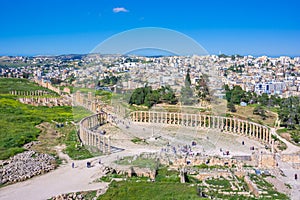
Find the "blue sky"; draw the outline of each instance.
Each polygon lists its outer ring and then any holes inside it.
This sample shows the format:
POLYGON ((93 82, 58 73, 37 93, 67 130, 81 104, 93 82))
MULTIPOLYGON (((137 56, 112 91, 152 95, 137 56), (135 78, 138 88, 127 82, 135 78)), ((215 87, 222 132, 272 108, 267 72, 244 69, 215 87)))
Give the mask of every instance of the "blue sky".
POLYGON ((1 2, 0 23, 0 55, 29 55, 48 54, 52 55, 74 53, 88 53, 98 44, 107 38, 120 32, 134 28, 147 27, 159 27, 171 29, 181 32, 191 37, 201 44, 209 53, 214 54, 223 53, 227 54, 258 55, 267 55, 274 56, 283 55, 300 56, 300 19, 299 10, 300 2, 296 0, 273 1, 209 0, 205 1, 199 0, 172 1, 166 0, 75 0, 45 0, 41 1, 33 0, 5 0, 1 2))

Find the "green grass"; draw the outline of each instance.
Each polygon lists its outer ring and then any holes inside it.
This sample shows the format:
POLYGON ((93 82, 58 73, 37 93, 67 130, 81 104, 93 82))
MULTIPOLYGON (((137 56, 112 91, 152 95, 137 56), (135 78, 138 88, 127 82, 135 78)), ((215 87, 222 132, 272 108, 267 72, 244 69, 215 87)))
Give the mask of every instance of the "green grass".
POLYGON ((277 132, 277 134, 281 135, 280 134, 288 132, 287 128, 281 128, 283 129, 279 129, 275 132, 277 132))
POLYGON ((109 182, 114 178, 126 178, 126 176, 125 175, 113 174, 108 174, 106 175, 101 177, 100 180, 101 181, 105 182, 109 182))
POLYGON ((210 180, 206 180, 205 182, 210 185, 212 185, 219 188, 222 188, 222 190, 229 190, 231 189, 231 185, 229 181, 225 179, 212 179, 210 180))
POLYGON ((71 158, 75 160, 80 160, 90 158, 94 156, 87 150, 85 146, 81 146, 80 143, 77 133, 75 130, 73 130, 68 133, 64 142, 66 144, 67 148, 63 151, 68 154, 70 157, 71 158))
POLYGON ((98 197, 98 200, 109 200, 113 199, 120 200, 118 199, 127 200, 162 200, 160 199, 169 200, 192 200, 197 199, 197 200, 201 199, 197 194, 196 186, 192 186, 188 184, 174 183, 162 183, 140 182, 127 182, 124 181, 120 182, 112 182, 107 192, 103 195, 98 197))
POLYGON ((228 169, 228 166, 214 165, 210 166, 205 164, 206 163, 201 163, 203 164, 193 166, 194 168, 201 169, 228 169))
POLYGON ((42 87, 35 83, 26 79, 8 78, 0 78, 0 94, 9 94, 11 90, 12 91, 16 90, 17 91, 34 91, 41 90, 46 91, 53 95, 56 96, 57 94, 50 90, 42 87))
MULTIPOLYGON (((48 90, 36 84, 25 79, 0 78, 0 156, 0 160, 9 158, 11 156, 24 151, 22 146, 27 143, 36 140, 40 134, 40 129, 36 128, 35 126, 43 122, 52 122, 50 121, 62 122, 74 120, 78 122, 83 118, 91 114, 92 113, 80 107, 61 106, 57 107, 34 106, 23 104, 16 100, 14 96, 10 95, 9 92, 13 90, 23 91, 48 90)), ((66 152, 74 159, 81 159, 91 157, 91 154, 87 151, 85 147, 81 147, 78 138, 73 128, 73 131, 65 130, 66 136, 60 139, 59 143, 66 143, 67 147, 66 152)), ((56 131, 64 131, 60 129, 56 131)), ((41 148, 42 149, 48 149, 46 148, 41 148)))
POLYGON ((92 112, 82 107, 78 106, 73 106, 72 109, 73 115, 73 119, 75 122, 79 122, 82 119, 93 114, 92 112))
POLYGON ((150 158, 146 158, 138 157, 134 160, 133 161, 133 157, 125 157, 121 160, 116 161, 117 164, 122 165, 128 165, 136 167, 145 168, 156 169, 158 166, 158 164, 155 159, 150 158))
POLYGON ((157 174, 155 178, 155 181, 159 182, 176 183, 180 183, 180 181, 179 172, 174 170, 168 170, 168 168, 166 167, 162 167, 164 168, 159 168, 157 172, 157 174))
POLYGON ((135 138, 131 139, 131 143, 132 142, 136 144, 147 144, 147 142, 143 139, 137 137, 133 137, 135 138))
POLYGON ((275 188, 272 184, 265 180, 263 176, 259 176, 255 174, 250 174, 250 178, 257 186, 260 190, 268 191, 266 192, 269 194, 264 194, 262 198, 264 198, 266 196, 270 196, 274 197, 272 199, 289 199, 286 195, 275 190, 275 188), (276 195, 276 198, 275 197, 276 195))
POLYGON ((35 126, 42 122, 46 121, 50 122, 52 120, 56 121, 61 122, 68 120, 72 120, 72 116, 71 107, 54 107, 50 108, 41 106, 42 107, 37 107, 23 104, 12 98, 0 96, 0 157, 0 161, 25 150, 21 147, 25 144, 31 141, 36 140, 40 132, 35 126))

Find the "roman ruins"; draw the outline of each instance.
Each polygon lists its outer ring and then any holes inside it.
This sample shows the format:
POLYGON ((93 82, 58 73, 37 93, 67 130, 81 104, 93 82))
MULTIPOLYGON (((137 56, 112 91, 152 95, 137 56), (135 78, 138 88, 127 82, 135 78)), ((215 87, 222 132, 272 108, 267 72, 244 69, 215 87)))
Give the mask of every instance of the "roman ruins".
POLYGON ((105 154, 110 154, 111 152, 110 136, 105 135, 105 133, 98 132, 94 131, 100 126, 106 123, 107 119, 107 115, 105 112, 101 112, 85 118, 80 122, 80 127, 79 134, 82 144, 85 145, 95 147, 101 152, 105 154))
POLYGON ((138 111, 135 111, 130 114, 131 119, 133 122, 154 123, 194 127, 206 129, 216 129, 225 132, 229 132, 235 134, 243 135, 267 144, 272 144, 272 140, 271 133, 270 129, 266 126, 261 125, 256 123, 243 120, 236 118, 225 117, 208 115, 198 114, 177 113, 165 112, 138 111))

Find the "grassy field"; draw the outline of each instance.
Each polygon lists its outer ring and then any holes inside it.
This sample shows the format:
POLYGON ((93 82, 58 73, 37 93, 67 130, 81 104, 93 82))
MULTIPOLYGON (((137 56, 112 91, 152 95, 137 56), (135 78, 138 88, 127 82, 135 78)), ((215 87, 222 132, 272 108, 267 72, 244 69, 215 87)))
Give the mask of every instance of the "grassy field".
POLYGON ((52 147, 58 144, 58 142, 67 144, 67 151, 71 154, 73 150, 78 150, 80 155, 72 155, 70 156, 76 159, 90 157, 83 146, 79 151, 76 144, 80 142, 79 141, 76 134, 74 134, 75 127, 71 128, 66 127, 62 129, 57 129, 53 123, 49 125, 37 128, 37 126, 43 122, 50 122, 54 121, 59 122, 64 122, 73 120, 78 121, 84 117, 90 115, 91 113, 83 108, 77 107, 73 108, 69 106, 53 107, 51 108, 43 106, 34 106, 23 104, 16 100, 14 96, 8 94, 10 90, 30 91, 37 90, 46 90, 35 84, 24 79, 7 79, 1 78, 0 81, 0 156, 0 160, 9 158, 11 156, 24 151, 23 145, 29 142, 37 140, 39 136, 42 143, 36 147, 38 151, 48 153, 53 153, 52 147), (60 142, 55 140, 60 137, 59 132, 66 133, 65 137, 60 138, 60 142))
POLYGON ((266 114, 267 117, 264 121, 261 116, 253 114, 254 106, 244 106, 246 107, 238 106, 236 105, 237 112, 235 113, 230 113, 233 115, 241 119, 248 120, 255 122, 264 124, 269 126, 273 126, 276 120, 276 115, 272 112, 268 111, 266 114))
POLYGON ((31 141, 36 140, 40 132, 35 126, 43 122, 49 122, 52 120, 60 122, 72 120, 73 116, 71 107, 54 107, 50 108, 46 107, 36 107, 28 105, 23 104, 12 98, 0 96, 0 155, 0 159, 5 159, 17 153, 24 151, 25 150, 21 147, 25 144, 31 141))
POLYGON ((108 191, 103 195, 98 198, 98 200, 119 199, 126 200, 159 200, 163 199, 166 200, 170 199, 175 200, 185 200, 189 199, 190 200, 197 199, 197 200, 201 199, 197 194, 197 190, 195 186, 189 184, 173 183, 162 183, 140 182, 112 182, 108 191))
POLYGON ((77 106, 73 106, 72 109, 73 116, 73 120, 76 122, 78 122, 85 117, 89 116, 93 114, 92 112, 82 107, 77 106))
POLYGON ((0 94, 9 94, 11 90, 12 91, 16 90, 17 91, 35 91, 40 90, 47 91, 53 96, 57 96, 57 94, 50 90, 42 87, 37 84, 26 79, 7 78, 0 78, 0 94))

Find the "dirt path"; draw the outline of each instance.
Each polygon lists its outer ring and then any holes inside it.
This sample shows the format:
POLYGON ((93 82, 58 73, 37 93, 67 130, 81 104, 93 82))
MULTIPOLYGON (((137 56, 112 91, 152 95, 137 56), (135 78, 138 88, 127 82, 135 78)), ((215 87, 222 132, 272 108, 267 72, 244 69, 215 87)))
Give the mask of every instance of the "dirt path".
POLYGON ((73 169, 70 163, 64 165, 53 171, 48 173, 41 176, 35 177, 26 181, 17 183, 9 186, 4 187, 0 189, 0 199, 3 200, 21 199, 26 200, 43 199, 47 199, 53 196, 65 193, 80 191, 94 190, 107 187, 107 183, 95 183, 93 182, 95 178, 101 176, 100 166, 95 166, 91 168, 86 168, 86 161, 78 161, 74 163, 76 167, 73 169))
POLYGON ((108 187, 108 183, 99 182, 95 181, 104 175, 103 172, 103 165, 108 166, 114 161, 121 157, 130 156, 147 151, 151 151, 151 149, 143 148, 140 146, 135 145, 135 148, 108 155, 97 157, 79 161, 75 161, 71 160, 68 156, 62 153, 62 147, 57 147, 58 152, 59 156, 68 162, 55 170, 43 175, 35 177, 26 181, 17 183, 4 187, 0 188, 0 200, 13 200, 17 199, 28 200, 33 200, 48 199, 54 196, 61 194, 73 192, 93 190, 106 190, 108 187), (87 162, 91 162, 92 166, 91 168, 87 168, 86 165, 87 162), (100 158, 103 164, 98 164, 100 158), (75 168, 72 168, 72 161, 75 165, 75 168))

